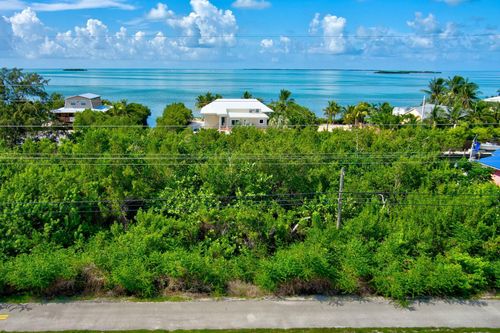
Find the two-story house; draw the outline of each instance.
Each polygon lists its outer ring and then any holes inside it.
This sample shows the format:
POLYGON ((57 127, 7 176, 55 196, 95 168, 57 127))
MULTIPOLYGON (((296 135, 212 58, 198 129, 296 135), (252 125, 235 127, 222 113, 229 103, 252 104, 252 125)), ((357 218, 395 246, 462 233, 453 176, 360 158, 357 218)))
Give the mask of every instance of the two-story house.
POLYGON ((268 114, 274 111, 268 107, 257 99, 218 99, 207 105, 201 109, 201 113, 204 119, 204 128, 208 128, 217 129, 223 131, 230 131, 233 127, 240 126, 254 126, 258 128, 268 128, 269 115, 268 114))
POLYGON ((88 109, 88 110, 104 112, 108 111, 111 107, 103 104, 100 96, 95 94, 89 93, 85 94, 77 95, 66 98, 64 107, 51 111, 58 116, 57 117, 61 122, 70 124, 74 122, 74 118, 76 113, 81 112, 88 109))

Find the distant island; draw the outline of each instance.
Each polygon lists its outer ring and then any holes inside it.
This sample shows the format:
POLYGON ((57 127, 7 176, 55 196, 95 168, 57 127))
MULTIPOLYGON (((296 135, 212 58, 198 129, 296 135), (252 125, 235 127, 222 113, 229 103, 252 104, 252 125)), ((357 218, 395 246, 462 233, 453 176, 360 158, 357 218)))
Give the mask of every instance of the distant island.
POLYGON ((432 71, 398 71, 382 70, 381 70, 373 72, 376 74, 439 74, 442 72, 432 71))
POLYGON ((68 69, 63 69, 63 71, 79 72, 87 71, 87 69, 73 68, 66 68, 68 69))

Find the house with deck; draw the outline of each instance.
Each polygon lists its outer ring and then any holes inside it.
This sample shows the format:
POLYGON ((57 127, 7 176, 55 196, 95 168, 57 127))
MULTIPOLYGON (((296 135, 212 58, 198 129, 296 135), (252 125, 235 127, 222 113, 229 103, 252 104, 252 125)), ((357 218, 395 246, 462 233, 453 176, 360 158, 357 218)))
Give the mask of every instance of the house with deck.
POLYGON ((101 112, 105 112, 112 108, 110 106, 102 104, 101 96, 94 94, 90 93, 86 93, 80 95, 72 96, 65 99, 65 103, 64 107, 52 111, 57 117, 60 121, 64 123, 71 124, 74 122, 75 114, 81 112, 85 110, 89 110, 101 112))
POLYGON ((204 121, 204 128, 218 129, 218 130, 227 132, 237 126, 253 126, 257 128, 268 128, 269 114, 274 111, 257 99, 218 99, 202 108, 201 111, 204 121))

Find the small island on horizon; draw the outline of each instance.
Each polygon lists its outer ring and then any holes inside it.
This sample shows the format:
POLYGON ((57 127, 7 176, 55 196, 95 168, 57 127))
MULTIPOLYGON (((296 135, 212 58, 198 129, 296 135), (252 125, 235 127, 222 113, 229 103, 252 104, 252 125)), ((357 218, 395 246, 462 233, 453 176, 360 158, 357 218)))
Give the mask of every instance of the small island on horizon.
POLYGON ((440 74, 443 72, 435 71, 415 71, 395 70, 379 70, 374 72, 376 74, 440 74))
POLYGON ((78 72, 82 72, 87 71, 87 69, 77 68, 67 68, 63 69, 63 71, 78 72))

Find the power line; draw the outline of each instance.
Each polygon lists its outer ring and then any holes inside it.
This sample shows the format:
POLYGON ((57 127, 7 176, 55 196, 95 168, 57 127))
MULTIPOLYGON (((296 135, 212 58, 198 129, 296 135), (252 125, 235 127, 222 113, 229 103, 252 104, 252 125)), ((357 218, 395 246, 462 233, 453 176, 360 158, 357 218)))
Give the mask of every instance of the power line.
MULTIPOLYGON (((440 197, 470 197, 479 198, 500 197, 500 193, 455 193, 451 194, 437 193, 403 192, 375 191, 342 191, 343 194, 354 195, 365 195, 360 197, 354 197, 361 199, 372 199, 379 195, 395 196, 440 197)), ((150 198, 128 199, 125 198, 120 200, 85 200, 63 201, 8 201, 0 202, 0 206, 13 205, 50 205, 73 204, 111 203, 127 203, 162 202, 172 200, 165 198, 150 198)), ((290 198, 303 197, 318 195, 337 195, 340 191, 325 191, 323 192, 282 193, 268 194, 242 195, 244 196, 234 195, 230 196, 212 195, 203 194, 192 198, 197 200, 204 199, 213 199, 222 200, 229 199, 248 200, 253 201, 264 198, 279 198, 286 197, 290 198)))

